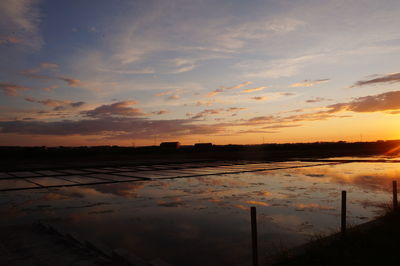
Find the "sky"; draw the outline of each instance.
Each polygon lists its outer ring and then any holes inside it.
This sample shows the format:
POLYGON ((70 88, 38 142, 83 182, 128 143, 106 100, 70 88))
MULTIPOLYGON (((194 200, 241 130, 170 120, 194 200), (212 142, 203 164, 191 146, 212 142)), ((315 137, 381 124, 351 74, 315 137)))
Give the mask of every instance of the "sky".
POLYGON ((138 146, 159 144, 164 141, 179 141, 183 144, 210 142, 217 144, 249 144, 328 141, 374 141, 400 138, 400 0, 356 0, 352 1, 330 0, 272 0, 254 1, 161 0, 157 1, 99 0, 1 0, 0 6, 0 145, 49 146, 109 145, 138 146))

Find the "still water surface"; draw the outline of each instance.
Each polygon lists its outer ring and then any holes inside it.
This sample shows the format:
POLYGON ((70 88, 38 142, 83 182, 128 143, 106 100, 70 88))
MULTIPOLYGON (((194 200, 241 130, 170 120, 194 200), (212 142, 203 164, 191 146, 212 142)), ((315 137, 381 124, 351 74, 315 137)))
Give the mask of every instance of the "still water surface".
MULTIPOLYGON (((0 193, 1 224, 14 223, 24 223, 40 220, 66 231, 110 249, 123 249, 147 261, 160 260, 172 265, 250 265, 251 261, 250 217, 249 206, 256 206, 258 215, 259 249, 261 260, 284 249, 304 243, 314 236, 336 232, 340 224, 340 190, 348 190, 348 224, 356 225, 372 219, 383 211, 383 206, 391 201, 391 183, 400 173, 400 163, 360 163, 331 164, 307 167, 271 170, 253 172, 172 179, 164 179, 174 174, 173 170, 166 171, 159 179, 124 183, 39 190, 4 192, 0 193)), ((212 168, 196 168, 197 173, 214 173, 212 168)), ((286 165, 308 166, 312 163, 298 162, 291 162, 286 165)), ((255 166, 236 166, 236 168, 250 169, 255 166)), ((271 168, 283 165, 279 164, 271 164, 271 168)))

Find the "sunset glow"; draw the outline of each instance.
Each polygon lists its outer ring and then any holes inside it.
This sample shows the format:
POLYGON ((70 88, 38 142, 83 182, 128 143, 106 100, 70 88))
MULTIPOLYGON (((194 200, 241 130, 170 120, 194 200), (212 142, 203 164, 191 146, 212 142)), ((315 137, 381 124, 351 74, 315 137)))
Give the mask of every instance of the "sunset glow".
POLYGON ((42 145, 51 146, 106 145, 141 146, 158 144, 163 141, 179 141, 183 144, 210 142, 217 144, 245 144, 328 141, 368 141, 398 139, 400 135, 400 1, 375 1, 269 1, 60 1, 38 0, 1 0, 0 8, 0 145, 42 145))

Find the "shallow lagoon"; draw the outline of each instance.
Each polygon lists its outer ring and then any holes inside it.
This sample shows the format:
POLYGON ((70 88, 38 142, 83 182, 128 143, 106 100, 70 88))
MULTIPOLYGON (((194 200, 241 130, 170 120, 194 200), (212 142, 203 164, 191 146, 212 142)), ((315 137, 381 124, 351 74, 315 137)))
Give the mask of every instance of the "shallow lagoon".
MULTIPOLYGON (((72 233, 109 249, 123 249, 147 261, 161 260, 172 265, 250 265, 251 261, 250 217, 249 206, 256 206, 258 215, 259 249, 261 260, 283 249, 304 243, 314 236, 338 231, 340 223, 340 190, 348 190, 348 223, 354 225, 370 220, 383 211, 383 206, 391 201, 391 183, 400 173, 400 163, 368 163, 364 162, 320 165, 304 162, 287 162, 267 164, 272 170, 234 174, 209 175, 168 179, 177 172, 182 176, 189 175, 190 170, 168 170, 161 172, 154 180, 78 187, 70 187, 4 192, 0 193, 1 224, 16 223, 24 223, 40 220, 53 225, 63 231, 72 233), (284 168, 294 166, 306 166, 298 168, 284 168)), ((226 166, 224 172, 256 169, 256 165, 243 165, 232 167, 226 166)), ((214 173, 217 168, 194 168, 197 174, 214 173)))

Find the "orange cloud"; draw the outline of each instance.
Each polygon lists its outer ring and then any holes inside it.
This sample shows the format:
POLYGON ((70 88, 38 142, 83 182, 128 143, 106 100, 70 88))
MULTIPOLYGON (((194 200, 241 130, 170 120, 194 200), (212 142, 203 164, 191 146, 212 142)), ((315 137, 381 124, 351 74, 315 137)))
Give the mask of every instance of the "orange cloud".
POLYGON ((263 90, 269 87, 267 86, 261 86, 263 87, 259 87, 247 89, 241 91, 241 93, 248 93, 258 91, 263 90))
POLYGON ((291 84, 289 87, 309 87, 313 86, 330 81, 330 79, 322 79, 318 80, 304 80, 304 82, 296 83, 291 84))
POLYGON ((328 113, 340 112, 341 111, 364 112, 376 112, 381 111, 396 110, 400 109, 400 91, 392 91, 380 94, 361 97, 357 98, 351 102, 345 103, 339 103, 327 106, 329 108, 328 113))
POLYGON ((207 95, 208 97, 212 97, 218 94, 227 90, 229 90, 238 89, 253 83, 251 81, 247 81, 230 87, 224 87, 220 88, 208 93, 207 95))

